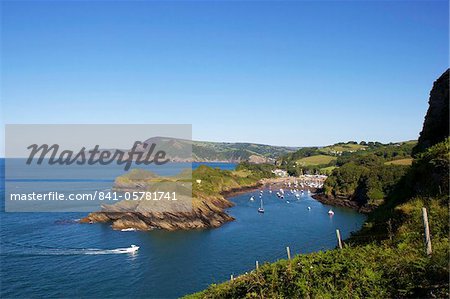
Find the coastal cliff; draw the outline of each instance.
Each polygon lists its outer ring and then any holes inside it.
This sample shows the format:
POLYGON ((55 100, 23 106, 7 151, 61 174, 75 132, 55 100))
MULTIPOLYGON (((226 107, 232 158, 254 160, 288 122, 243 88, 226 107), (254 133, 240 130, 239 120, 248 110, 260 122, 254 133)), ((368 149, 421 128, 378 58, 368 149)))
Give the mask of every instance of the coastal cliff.
MULTIPOLYGON (((447 69, 434 83, 430 93, 429 106, 418 142, 414 147, 412 142, 399 143, 381 146, 374 150, 367 149, 363 151, 349 154, 345 157, 338 158, 336 165, 340 167, 335 168, 324 184, 323 193, 314 196, 314 198, 323 203, 352 208, 364 213, 370 212, 382 205, 397 191, 399 182, 403 179, 406 174, 412 175, 410 171, 413 154, 418 157, 421 152, 434 145, 445 140, 449 133, 449 70, 447 69), (408 160, 404 155, 399 155, 402 151, 410 155, 408 160), (409 161, 409 163, 394 163, 398 161, 409 161)), ((411 192, 418 189, 424 189, 424 186, 435 186, 434 181, 427 184, 421 184, 420 187, 412 185, 404 192, 411 192)), ((430 180, 435 177, 442 177, 442 175, 433 175, 429 177, 418 179, 416 181, 430 180)))
MULTIPOLYGON (((235 219, 226 213, 225 209, 232 207, 233 203, 224 197, 261 187, 260 178, 272 176, 271 171, 264 171, 241 169, 234 171, 225 171, 204 166, 200 166, 192 172, 192 202, 189 202, 189 209, 168 212, 145 209, 145 203, 130 203, 125 212, 120 204, 112 205, 101 211, 91 213, 79 222, 84 223, 111 223, 112 228, 118 230, 133 228, 139 230, 163 229, 168 231, 193 229, 216 228, 235 219)), ((153 174, 140 170, 135 170, 116 179, 113 189, 117 191, 145 191, 155 178, 153 174)))
POLYGON ((209 198, 208 200, 194 199, 192 212, 177 213, 161 212, 97 212, 91 213, 80 221, 83 223, 111 223, 113 229, 119 230, 132 228, 139 230, 143 230, 162 229, 171 231, 178 230, 213 228, 218 227, 227 222, 235 220, 223 210, 234 205, 224 198, 219 198, 213 199, 209 198))
POLYGON ((419 137, 417 146, 414 148, 414 152, 418 153, 435 144, 444 141, 449 135, 449 125, 448 121, 449 113, 449 68, 434 82, 429 99, 429 107, 426 114, 422 130, 419 137))
MULTIPOLYGON (((258 297, 279 298, 449 298, 449 228, 448 221, 450 142, 448 134, 444 140, 429 147, 425 146, 424 151, 414 157, 410 166, 390 165, 387 161, 373 153, 350 156, 347 162, 335 169, 324 185, 324 195, 316 197, 320 201, 335 205, 342 205, 359 209, 368 204, 374 204, 378 207, 369 214, 365 225, 344 242, 343 248, 306 254, 300 254, 288 259, 265 264, 220 284, 214 283, 203 291, 184 297, 189 299, 212 298, 254 298, 258 297), (428 232, 431 236, 431 241, 425 237, 428 232)), ((448 129, 449 118, 448 112, 434 125, 448 129)), ((424 128, 434 122, 427 113, 424 128)), ((441 85, 447 92, 448 102, 448 70, 446 83, 441 85)), ((420 135, 426 137, 428 132, 420 135)))

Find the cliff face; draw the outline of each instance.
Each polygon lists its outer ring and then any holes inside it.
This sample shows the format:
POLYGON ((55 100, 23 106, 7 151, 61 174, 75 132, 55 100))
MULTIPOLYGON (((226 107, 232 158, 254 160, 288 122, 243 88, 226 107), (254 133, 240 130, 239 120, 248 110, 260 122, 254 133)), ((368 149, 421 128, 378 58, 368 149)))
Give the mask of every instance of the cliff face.
POLYGON ((429 106, 424 122, 423 128, 419 138, 417 146, 414 149, 414 153, 418 153, 433 145, 442 141, 449 136, 449 69, 447 69, 434 83, 430 93, 429 106))
POLYGON ((227 222, 235 220, 224 211, 224 208, 232 206, 232 203, 223 198, 217 198, 213 201, 210 197, 210 200, 194 199, 193 204, 193 210, 189 212, 172 213, 166 212, 97 212, 91 213, 80 221, 83 223, 111 223, 113 229, 119 230, 133 228, 139 230, 143 230, 162 229, 171 231, 176 230, 196 229, 213 228, 218 227, 227 222))
MULTIPOLYGON (((105 206, 102 211, 91 213, 79 222, 84 223, 111 223, 113 229, 119 230, 133 228, 139 230, 163 229, 171 231, 178 230, 215 228, 235 219, 226 213, 225 209, 234 205, 223 196, 228 196, 233 193, 250 188, 260 187, 259 179, 232 172, 201 166, 193 172, 193 180, 194 184, 191 191, 192 199, 181 203, 189 203, 189 208, 185 209, 181 206, 170 211, 153 206, 147 201, 142 202, 138 201, 119 202, 113 205, 105 206)), ((156 186, 155 176, 144 170, 134 170, 129 173, 116 179, 113 190, 130 192, 137 191, 148 191, 151 186, 156 186)), ((184 193, 177 189, 177 194, 184 193)))

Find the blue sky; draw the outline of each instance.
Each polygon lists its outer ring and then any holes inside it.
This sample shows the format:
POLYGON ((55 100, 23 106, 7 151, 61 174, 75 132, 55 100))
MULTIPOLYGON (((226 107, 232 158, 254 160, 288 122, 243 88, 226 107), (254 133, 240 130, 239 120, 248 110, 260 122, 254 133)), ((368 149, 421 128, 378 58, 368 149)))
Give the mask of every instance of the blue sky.
POLYGON ((3 123, 193 123, 193 138, 199 140, 259 143, 296 146, 321 145, 350 140, 397 141, 417 138, 422 126, 432 82, 449 66, 448 1, 267 1, 229 2, 207 1, 177 2, 131 1, 125 2, 103 1, 2 2, 1 87, 3 123))

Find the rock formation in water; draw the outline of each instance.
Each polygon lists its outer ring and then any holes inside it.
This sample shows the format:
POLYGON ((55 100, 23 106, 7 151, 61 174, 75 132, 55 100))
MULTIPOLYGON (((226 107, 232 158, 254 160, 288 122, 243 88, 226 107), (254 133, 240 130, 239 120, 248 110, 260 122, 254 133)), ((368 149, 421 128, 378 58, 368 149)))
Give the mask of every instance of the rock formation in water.
POLYGON ((177 213, 163 212, 101 212, 90 213, 87 217, 83 218, 80 222, 85 223, 112 223, 112 228, 118 230, 132 228, 139 230, 143 230, 162 229, 171 231, 178 230, 213 228, 218 227, 227 222, 235 220, 223 210, 233 204, 224 198, 218 198, 215 200, 204 200, 194 199, 192 212, 181 212, 177 213))
MULTIPOLYGON (((226 213, 225 209, 234 205, 224 197, 236 192, 260 186, 259 179, 250 176, 246 177, 229 171, 223 171, 200 165, 193 173, 194 188, 188 190, 189 198, 184 206, 172 209, 161 209, 157 206, 151 206, 151 202, 145 201, 123 201, 113 205, 106 206, 102 211, 91 213, 79 222, 84 223, 112 223, 112 228, 117 230, 133 228, 140 230, 162 229, 171 231, 175 230, 194 229, 215 228, 235 219, 226 213), (192 200, 190 196, 192 192, 192 200)), ((159 183, 155 183, 156 176, 148 171, 135 169, 129 173, 116 179, 113 190, 126 192, 147 191, 159 183)), ((186 177, 181 181, 186 182, 186 177)))
POLYGON ((442 141, 449 136, 449 69, 447 69, 434 83, 430 93, 429 106, 424 122, 422 131, 419 138, 418 143, 414 150, 414 153, 418 153, 431 146, 442 141))

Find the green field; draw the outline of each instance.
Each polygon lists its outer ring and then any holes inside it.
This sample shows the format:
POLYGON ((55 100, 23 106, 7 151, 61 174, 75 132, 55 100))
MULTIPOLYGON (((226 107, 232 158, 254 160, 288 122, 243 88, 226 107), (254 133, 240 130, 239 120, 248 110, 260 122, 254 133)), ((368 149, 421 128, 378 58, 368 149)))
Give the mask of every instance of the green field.
POLYGON ((312 156, 299 159, 297 162, 299 165, 308 166, 318 165, 327 164, 331 162, 336 160, 336 157, 325 155, 314 155, 316 156, 312 156))
POLYGON ((366 148, 367 148, 367 146, 356 144, 343 144, 341 145, 337 145, 327 146, 323 148, 320 149, 320 151, 326 154, 332 154, 336 152, 352 152, 362 150, 366 148))
POLYGON ((389 165, 408 165, 406 166, 412 165, 412 163, 413 159, 411 158, 404 158, 406 159, 402 159, 390 161, 385 162, 384 164, 389 165))

